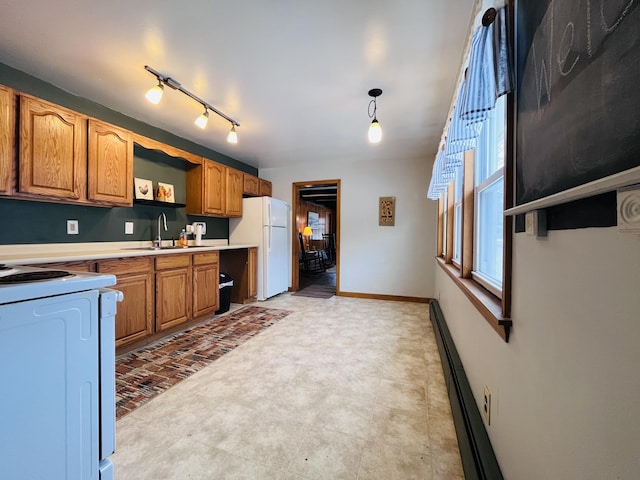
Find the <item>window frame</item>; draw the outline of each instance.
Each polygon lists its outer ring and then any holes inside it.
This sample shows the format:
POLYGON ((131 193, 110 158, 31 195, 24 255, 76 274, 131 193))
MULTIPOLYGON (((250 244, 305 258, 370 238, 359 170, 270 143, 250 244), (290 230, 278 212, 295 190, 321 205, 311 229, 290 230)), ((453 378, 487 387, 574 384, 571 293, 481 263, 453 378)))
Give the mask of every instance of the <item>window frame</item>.
MULTIPOLYGON (((475 231, 474 227, 475 217, 475 171, 474 167, 475 151, 466 151, 464 157, 463 198, 462 203, 463 218, 462 223, 462 257, 459 267, 453 263, 450 253, 444 256, 438 255, 436 259, 440 267, 444 270, 501 338, 508 343, 511 326, 511 288, 513 221, 513 216, 503 216, 503 250, 502 273, 502 289, 498 291, 473 272, 473 262, 475 231)), ((504 210, 513 207, 513 191, 515 102, 514 93, 506 95, 505 154, 504 165, 499 176, 503 176, 504 210)), ((447 204, 444 213, 448 214, 447 223, 447 242, 448 252, 452 251, 453 217, 453 181, 448 186, 447 204)), ((439 223, 437 231, 439 235, 444 232, 439 223)), ((493 173, 485 182, 497 174, 493 173)), ((445 241, 439 238, 438 242, 445 241)))

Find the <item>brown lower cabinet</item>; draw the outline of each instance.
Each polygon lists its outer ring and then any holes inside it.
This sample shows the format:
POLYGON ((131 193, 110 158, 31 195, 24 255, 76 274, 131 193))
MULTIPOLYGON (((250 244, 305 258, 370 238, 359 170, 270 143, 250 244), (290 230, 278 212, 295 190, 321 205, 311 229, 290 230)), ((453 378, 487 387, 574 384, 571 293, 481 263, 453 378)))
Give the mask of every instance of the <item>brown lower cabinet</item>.
POLYGON ((123 292, 124 300, 118 304, 116 319, 116 348, 154 334, 154 287, 153 256, 135 257, 101 260, 97 262, 97 272, 117 275, 117 283, 113 288, 123 292))
POLYGON ((218 252, 207 252, 193 255, 192 283, 193 297, 193 314, 194 318, 214 312, 219 309, 219 257, 218 252))
POLYGON ((161 331, 185 322, 192 318, 192 301, 191 256, 178 254, 157 256, 155 260, 156 276, 156 331, 161 331))

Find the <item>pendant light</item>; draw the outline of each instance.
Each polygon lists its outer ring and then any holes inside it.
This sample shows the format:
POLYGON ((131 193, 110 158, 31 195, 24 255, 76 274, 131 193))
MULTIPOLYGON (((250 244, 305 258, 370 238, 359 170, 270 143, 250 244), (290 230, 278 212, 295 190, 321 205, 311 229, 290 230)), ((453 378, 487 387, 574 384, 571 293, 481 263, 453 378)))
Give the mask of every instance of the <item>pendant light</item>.
POLYGON ((370 143, 380 143, 382 136, 382 132, 380 124, 377 119, 376 115, 377 105, 376 98, 382 94, 382 90, 378 88, 373 89, 369 90, 368 95, 374 98, 370 101, 368 108, 368 113, 369 117, 373 119, 369 127, 368 134, 368 138, 370 143), (373 103, 373 112, 371 112, 371 106, 373 103))

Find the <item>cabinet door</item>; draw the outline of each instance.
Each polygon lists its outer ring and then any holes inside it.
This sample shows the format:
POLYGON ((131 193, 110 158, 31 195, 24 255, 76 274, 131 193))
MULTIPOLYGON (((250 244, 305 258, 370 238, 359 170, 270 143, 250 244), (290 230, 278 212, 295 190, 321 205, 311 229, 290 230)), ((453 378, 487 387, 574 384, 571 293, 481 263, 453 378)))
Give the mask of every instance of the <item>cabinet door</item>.
POLYGON ((249 298, 256 297, 257 293, 257 248, 253 247, 248 249, 247 273, 248 277, 248 294, 249 298))
POLYGON ((243 181, 243 173, 235 169, 227 168, 227 180, 226 191, 227 195, 226 204, 226 214, 230 217, 242 217, 242 203, 243 181))
POLYGON ((133 176, 133 144, 131 132, 91 118, 88 124, 88 199, 112 205, 125 206, 132 206, 133 176))
POLYGON ((83 116, 75 112, 23 94, 20 98, 20 125, 19 192, 73 200, 86 200, 87 163, 86 148, 86 122, 83 116))
POLYGON ((192 298, 191 292, 192 280, 190 267, 156 272, 156 331, 160 331, 187 321, 191 318, 192 298))
POLYGON ((15 115, 15 95, 13 90, 7 87, 0 86, 0 194, 11 194, 13 190, 13 186, 15 171, 14 160, 15 162, 15 136, 16 132, 15 115))
POLYGON ((219 306, 219 272, 218 263, 193 267, 193 317, 195 318, 216 311, 219 306))
POLYGON ((259 179, 259 195, 262 196, 272 196, 272 183, 269 181, 263 179, 259 179))
POLYGON ((259 181, 257 177, 245 173, 243 176, 243 194, 249 196, 259 196, 259 181))
POLYGON ((203 209, 205 213, 222 216, 225 215, 226 207, 225 203, 226 199, 226 182, 225 167, 212 161, 203 159, 203 165, 204 180, 203 191, 204 202, 203 209))
POLYGON ((153 333, 154 280, 153 269, 153 258, 149 256, 101 260, 97 262, 97 272, 116 275, 117 281, 115 289, 122 291, 124 296, 123 301, 118 306, 115 320, 116 324, 116 347, 121 346, 148 336, 153 333))
POLYGON ((152 273, 145 274, 123 275, 118 275, 115 289, 122 291, 124 298, 122 302, 118 304, 116 318, 116 348, 131 342, 148 336, 153 333, 153 284, 154 278, 152 273))

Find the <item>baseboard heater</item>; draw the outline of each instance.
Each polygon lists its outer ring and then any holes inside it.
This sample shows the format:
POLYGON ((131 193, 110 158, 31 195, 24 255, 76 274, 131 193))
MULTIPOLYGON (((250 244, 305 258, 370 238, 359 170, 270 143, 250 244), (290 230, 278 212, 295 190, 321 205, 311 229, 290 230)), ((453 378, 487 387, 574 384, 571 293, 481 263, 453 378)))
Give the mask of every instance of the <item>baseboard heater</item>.
POLYGON ((453 416, 463 468, 466 480, 502 480, 503 476, 496 458, 478 408, 456 348, 445 321, 443 313, 437 300, 430 300, 430 317, 434 328, 453 416))

